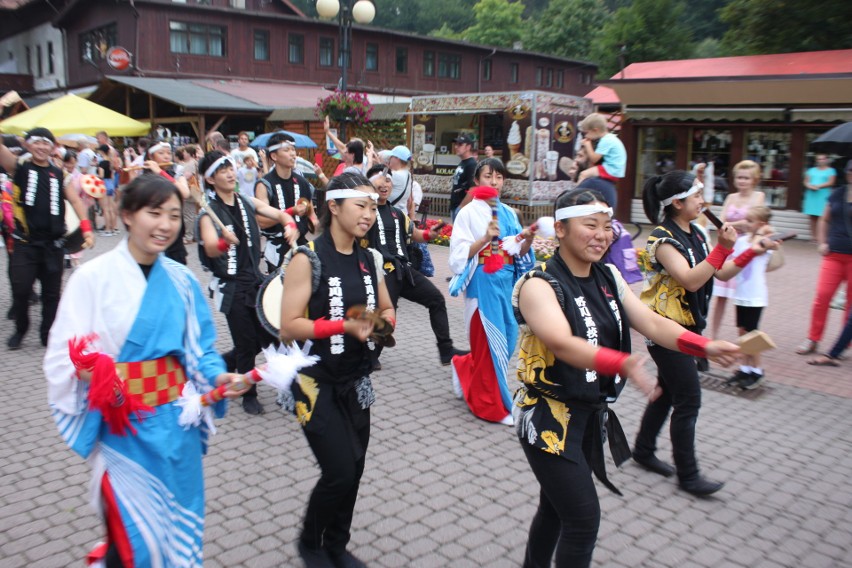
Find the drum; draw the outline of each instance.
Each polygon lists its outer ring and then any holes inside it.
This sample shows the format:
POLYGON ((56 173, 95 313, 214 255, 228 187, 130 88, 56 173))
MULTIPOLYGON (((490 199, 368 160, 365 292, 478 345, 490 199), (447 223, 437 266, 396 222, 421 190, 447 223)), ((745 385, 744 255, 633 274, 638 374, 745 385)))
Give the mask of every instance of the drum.
POLYGON ((281 313, 283 294, 284 265, 276 270, 267 277, 259 288, 256 303, 256 309, 259 320, 264 329, 278 340, 281 324, 281 313))
POLYGON ((80 221, 76 213, 69 202, 65 200, 65 233, 63 237, 63 247, 67 254, 77 253, 83 249, 84 239, 82 231, 80 227, 80 221))

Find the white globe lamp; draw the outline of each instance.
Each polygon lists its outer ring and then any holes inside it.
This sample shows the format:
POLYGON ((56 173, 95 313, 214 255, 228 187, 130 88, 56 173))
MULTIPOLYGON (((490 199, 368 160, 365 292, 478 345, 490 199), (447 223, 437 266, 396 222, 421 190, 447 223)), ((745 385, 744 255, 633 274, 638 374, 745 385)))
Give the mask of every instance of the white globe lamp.
POLYGON ((317 0, 316 5, 317 12, 321 19, 332 19, 336 17, 340 9, 340 4, 338 0, 317 0))
POLYGON ((360 24, 368 24, 372 22, 375 17, 376 12, 374 4, 368 0, 360 0, 354 4, 352 11, 353 19, 360 24))

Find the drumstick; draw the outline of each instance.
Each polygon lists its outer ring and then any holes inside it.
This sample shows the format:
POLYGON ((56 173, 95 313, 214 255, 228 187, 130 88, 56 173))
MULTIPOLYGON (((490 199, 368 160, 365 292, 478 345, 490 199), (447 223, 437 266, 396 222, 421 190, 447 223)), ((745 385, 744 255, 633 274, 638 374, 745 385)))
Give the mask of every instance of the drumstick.
MULTIPOLYGON (((215 212, 211 207, 203 191, 198 186, 194 186, 190 188, 191 194, 210 217, 216 226, 217 225, 222 232, 228 232, 233 234, 224 224, 215 212)), ((235 244, 239 246, 239 241, 234 234, 235 244)))
MULTIPOLYGON (((125 172, 138 171, 143 169, 147 166, 143 165, 134 165, 123 168, 124 173, 125 172)), ((174 165, 174 162, 166 162, 162 163, 157 164, 162 168, 174 165)))
POLYGON ((714 214, 712 212, 709 207, 702 210, 707 219, 712 223, 719 229, 721 229, 724 223, 714 214))

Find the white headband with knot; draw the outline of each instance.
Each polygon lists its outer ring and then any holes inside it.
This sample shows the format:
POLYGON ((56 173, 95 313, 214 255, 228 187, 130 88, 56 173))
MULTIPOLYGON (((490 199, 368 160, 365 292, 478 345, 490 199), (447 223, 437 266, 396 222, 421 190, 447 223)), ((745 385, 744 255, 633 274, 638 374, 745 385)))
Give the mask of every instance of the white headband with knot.
POLYGON ((679 199, 683 199, 688 197, 698 192, 703 190, 704 184, 696 180, 693 185, 688 191, 677 194, 665 199, 661 201, 661 205, 665 207, 671 204, 674 200, 679 199))
POLYGON ((51 146, 55 145, 54 141, 53 141, 46 137, 42 136, 29 136, 25 141, 29 144, 40 141, 46 142, 50 144, 51 146))
POLYGON ((274 152, 284 147, 285 146, 294 146, 294 143, 290 141, 286 140, 283 141, 267 148, 267 152, 269 153, 274 152))
POLYGON ((157 151, 161 149, 167 149, 171 151, 171 146, 166 142, 159 142, 148 149, 148 154, 150 155, 157 151))
POLYGON ((369 193, 354 189, 350 189, 342 189, 330 190, 326 192, 326 201, 337 199, 352 198, 369 198, 374 201, 378 201, 378 195, 375 193, 369 193))
POLYGON ((216 172, 223 164, 228 163, 233 167, 235 167, 235 163, 232 157, 228 156, 222 156, 211 164, 211 166, 205 171, 204 176, 206 178, 212 177, 216 172))
POLYGON ((589 204, 577 205, 557 209, 554 215, 555 221, 561 221, 567 219, 579 217, 583 217, 599 213, 605 213, 611 218, 613 214, 613 209, 599 202, 589 204))

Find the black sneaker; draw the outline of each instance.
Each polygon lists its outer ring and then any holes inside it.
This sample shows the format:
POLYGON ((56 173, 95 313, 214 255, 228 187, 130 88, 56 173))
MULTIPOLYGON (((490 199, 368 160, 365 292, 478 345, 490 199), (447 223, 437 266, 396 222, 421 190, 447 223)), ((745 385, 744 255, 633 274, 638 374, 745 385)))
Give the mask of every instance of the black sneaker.
POLYGON ((724 382, 726 386, 741 386, 744 382, 749 380, 752 374, 741 369, 724 382))
POLYGON ((256 396, 252 396, 250 397, 243 397, 242 405, 245 412, 251 415, 260 415, 264 413, 263 407, 256 396))
POLYGON ((297 545, 298 552, 305 564, 306 568, 335 568, 335 565, 325 550, 321 549, 314 549, 307 546, 300 540, 297 545))
POLYGON ((442 365, 446 366, 450 365, 454 356, 463 356, 468 354, 471 352, 468 350, 461 350, 454 347, 449 351, 440 355, 440 360, 442 365))
POLYGON ((739 387, 744 390, 753 390, 759 387, 765 379, 765 375, 761 373, 749 373, 747 378, 740 382, 739 387))
POLYGON ((23 337, 23 334, 19 333, 15 333, 9 338, 7 342, 7 346, 9 350, 16 350, 20 349, 23 337))
POLYGON ((362 561, 349 552, 344 550, 343 554, 334 554, 328 551, 328 555, 335 568, 367 568, 367 565, 362 561))

